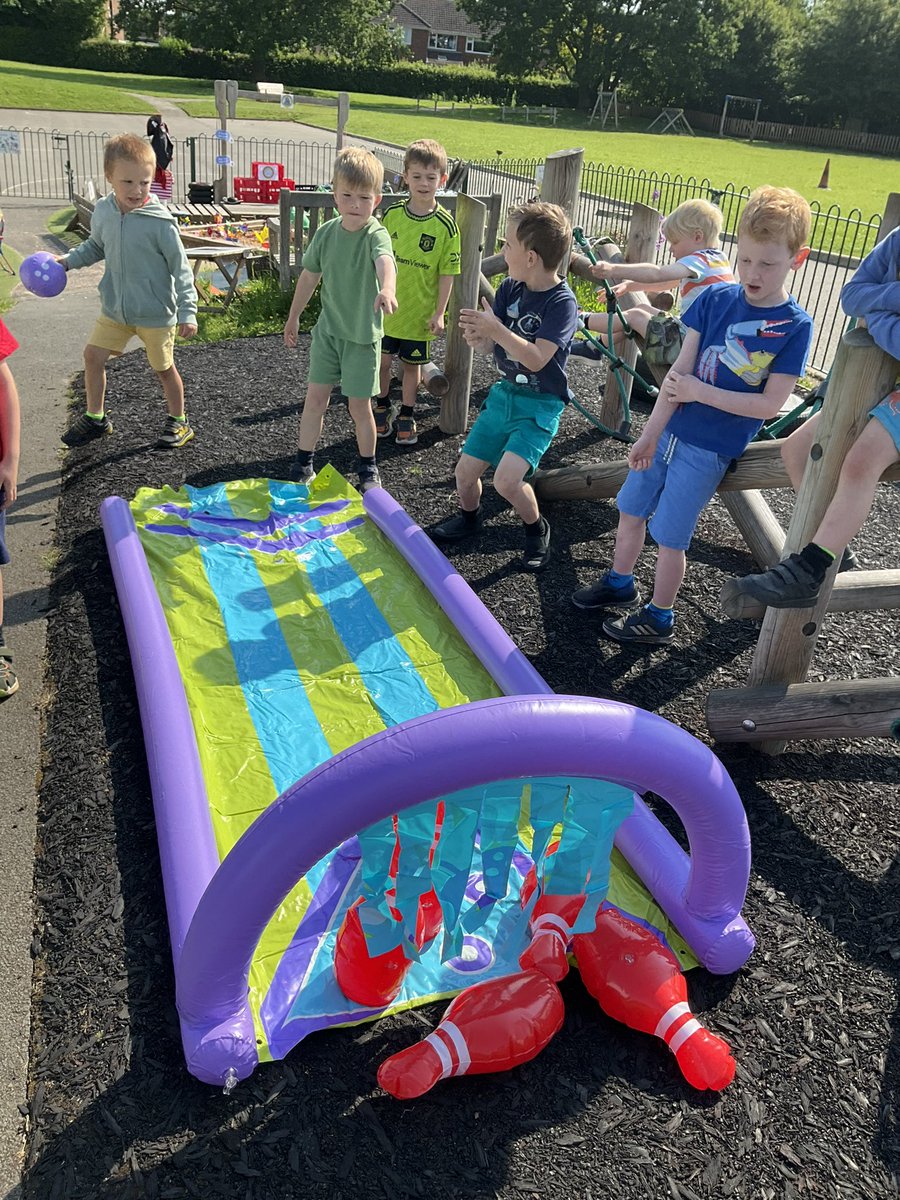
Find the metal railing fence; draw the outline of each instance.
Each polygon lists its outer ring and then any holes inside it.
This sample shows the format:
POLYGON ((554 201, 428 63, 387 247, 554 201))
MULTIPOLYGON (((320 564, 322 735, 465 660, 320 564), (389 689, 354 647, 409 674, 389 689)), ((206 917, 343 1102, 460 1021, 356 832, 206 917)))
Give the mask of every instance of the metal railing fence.
MULTIPOLYGON (((645 171, 590 162, 584 164, 575 222, 591 235, 608 234, 624 246, 633 205, 642 202, 666 214, 688 198, 706 197, 724 210, 724 244, 734 260, 736 232, 750 190, 695 177, 645 171)), ((836 204, 824 208, 813 201, 812 254, 790 283, 794 295, 814 319, 815 331, 809 366, 827 372, 846 322, 839 304, 840 289, 878 237, 881 214, 864 215, 858 208, 844 214, 836 204)), ((19 133, 19 154, 0 154, 0 195, 68 201, 91 180, 99 193, 104 192, 102 160, 107 134, 23 129, 19 133)), ((253 160, 283 162, 287 175, 299 184, 314 186, 330 182, 335 152, 333 145, 288 140, 235 137, 228 145, 235 175, 250 175, 253 160)), ((505 209, 537 195, 543 159, 509 159, 499 155, 496 159, 470 161, 467 188, 471 195, 501 193, 505 209)), ((176 198, 186 200, 188 183, 213 180, 219 173, 214 160, 224 144, 213 136, 205 134, 176 141, 173 165, 176 198)), ((394 183, 402 165, 402 155, 390 148, 374 147, 386 170, 387 183, 394 183)), ((656 257, 663 262, 668 251, 661 238, 656 257)))

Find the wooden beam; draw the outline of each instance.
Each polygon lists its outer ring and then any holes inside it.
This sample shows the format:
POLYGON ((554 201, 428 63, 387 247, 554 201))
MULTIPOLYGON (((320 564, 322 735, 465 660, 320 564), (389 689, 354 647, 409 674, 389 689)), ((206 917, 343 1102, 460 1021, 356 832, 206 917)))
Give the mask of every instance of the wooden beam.
MULTIPOLYGON (((873 611, 900 608, 900 569, 881 570, 855 570, 838 574, 834 582, 827 608, 827 612, 873 611)), ((762 619, 766 611, 765 607, 748 596, 739 593, 726 602, 720 602, 725 614, 734 619, 762 619)))
POLYGON ((459 326, 459 313, 462 308, 476 308, 479 303, 479 287, 486 208, 484 204, 464 194, 457 196, 456 220, 459 228, 461 247, 461 274, 451 293, 449 312, 449 326, 445 355, 445 373, 451 384, 442 401, 439 426, 444 434, 461 434, 466 431, 468 420, 468 409, 472 372, 472 349, 465 340, 459 326))
POLYGON ((739 492, 735 491, 725 492, 720 497, 758 565, 764 569, 773 566, 782 559, 785 540, 785 533, 766 500, 758 490, 739 492))
POLYGON ((891 737, 900 741, 900 678, 890 677, 836 682, 770 685, 750 688, 714 690, 708 696, 706 710, 708 728, 714 739, 721 742, 756 742, 836 738, 891 737))
MULTIPOLYGON (((571 464, 560 468, 538 471, 532 482, 541 499, 566 500, 578 499, 599 500, 614 497, 623 483, 628 470, 626 459, 619 459, 611 462, 571 464)), ((774 489, 790 487, 790 481, 780 457, 781 439, 763 442, 752 443, 737 462, 734 470, 727 473, 717 489, 719 493, 747 491, 755 489, 774 489)), ((886 470, 881 477, 882 482, 900 482, 900 461, 886 470)))

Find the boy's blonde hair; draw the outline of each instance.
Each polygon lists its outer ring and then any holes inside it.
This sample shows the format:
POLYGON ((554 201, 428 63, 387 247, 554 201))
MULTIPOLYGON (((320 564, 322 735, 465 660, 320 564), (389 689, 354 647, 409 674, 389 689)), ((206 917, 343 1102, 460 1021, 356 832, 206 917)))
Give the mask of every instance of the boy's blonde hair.
POLYGON ((447 175, 448 163, 448 156, 444 147, 437 141, 430 139, 420 139, 410 144, 406 150, 403 163, 403 173, 405 174, 414 162, 426 168, 436 168, 442 176, 447 175))
POLYGON ((335 160, 333 175, 333 187, 337 186, 339 179, 351 187, 371 189, 378 196, 383 190, 384 169, 381 163, 370 151, 357 147, 347 147, 339 152, 335 160))
POLYGON ((738 235, 745 235, 759 242, 778 242, 784 244, 792 256, 808 244, 811 226, 811 211, 808 202, 794 189, 764 185, 753 192, 747 202, 738 227, 738 235))
POLYGON ((558 205, 542 202, 531 202, 516 206, 509 211, 508 220, 516 226, 516 238, 526 249, 534 251, 548 270, 557 269, 572 244, 572 227, 566 212, 558 205))
POLYGON ((149 165, 155 170, 156 166, 156 156, 154 150, 148 142, 139 136, 131 134, 121 134, 112 138, 105 144, 103 164, 105 177, 109 178, 112 169, 117 162, 126 161, 149 165))
POLYGON ((666 217, 663 223, 663 233, 669 242, 679 241, 698 233, 702 235, 703 248, 717 248, 720 242, 724 218, 721 209, 709 201, 701 198, 684 201, 666 217))

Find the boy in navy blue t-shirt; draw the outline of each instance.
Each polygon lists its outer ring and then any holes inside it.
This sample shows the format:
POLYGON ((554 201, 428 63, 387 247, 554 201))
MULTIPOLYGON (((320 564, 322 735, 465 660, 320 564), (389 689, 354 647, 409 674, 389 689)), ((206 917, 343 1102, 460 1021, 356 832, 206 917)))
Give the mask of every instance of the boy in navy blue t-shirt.
POLYGON ((616 499, 620 514, 612 567, 595 585, 575 591, 572 602, 580 609, 635 608, 641 603, 633 574, 648 528, 659 547, 652 602, 631 615, 608 619, 603 624, 604 633, 620 642, 663 644, 674 640, 674 602, 684 576, 687 551, 698 519, 734 458, 739 457, 763 424, 780 411, 805 367, 813 322, 791 297, 785 286, 788 274, 806 261, 811 214, 807 201, 789 188, 761 187, 749 199, 738 230, 738 284, 705 288, 684 318, 688 330, 680 354, 665 379, 651 417, 629 453, 629 473, 616 499))
POLYGON ((519 206, 510 213, 503 251, 509 274, 498 290, 492 309, 486 300, 482 311, 462 309, 459 322, 469 345, 493 354, 503 378, 492 386, 465 443, 455 473, 461 512, 431 529, 436 541, 455 542, 474 536, 482 529, 481 476, 493 464, 495 488, 512 506, 525 524, 525 550, 521 565, 528 571, 542 571, 550 558, 550 526, 540 514, 536 497, 528 480, 557 432, 560 416, 569 397, 566 366, 577 323, 577 304, 573 293, 557 271, 571 244, 572 228, 564 211, 556 205, 537 202, 519 206))

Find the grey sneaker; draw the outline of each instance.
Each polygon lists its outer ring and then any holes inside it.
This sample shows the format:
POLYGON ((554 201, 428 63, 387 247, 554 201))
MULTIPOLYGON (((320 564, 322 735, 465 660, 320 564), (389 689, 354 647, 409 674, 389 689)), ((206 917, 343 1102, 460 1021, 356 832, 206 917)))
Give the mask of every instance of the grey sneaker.
POLYGON ((358 489, 362 494, 373 488, 382 486, 380 473, 376 464, 361 464, 358 468, 358 489))
POLYGON ((0 699, 4 699, 14 694, 19 689, 19 682, 13 667, 13 653, 0 641, 0 699))
POLYGON ((289 476, 292 481, 308 485, 312 483, 316 476, 315 469, 312 462, 305 463, 301 463, 299 459, 295 459, 289 471, 289 476))
POLYGON ((82 413, 61 436, 61 442, 70 447, 79 446, 113 433, 113 425, 106 415, 99 419, 87 415, 87 413, 82 413))
POLYGON ((765 572, 727 581, 720 593, 720 605, 729 616, 743 616, 742 600, 748 597, 758 604, 775 608, 800 609, 813 607, 817 601, 823 577, 818 576, 799 554, 791 555, 765 572))
POLYGON ((603 632, 615 640, 624 643, 655 645, 669 644, 674 641, 674 619, 671 624, 660 621, 645 607, 634 614, 604 621, 602 626, 603 632))
POLYGON ((634 584, 629 587, 615 587, 608 582, 608 571, 594 584, 578 590, 572 594, 572 602, 576 608, 587 611, 609 608, 633 608, 639 605, 641 600, 640 593, 634 584))
POLYGON ((860 563, 858 557, 849 545, 844 549, 838 569, 838 573, 841 573, 859 569, 860 563))
POLYGON ((166 419, 163 430, 156 444, 157 448, 168 449, 179 448, 194 438, 195 434, 187 419, 180 420, 170 415, 166 419))
POLYGON ((536 535, 526 534, 525 547, 521 564, 524 570, 535 573, 542 571, 547 565, 551 557, 550 534, 550 527, 547 519, 541 516, 541 532, 536 535))

